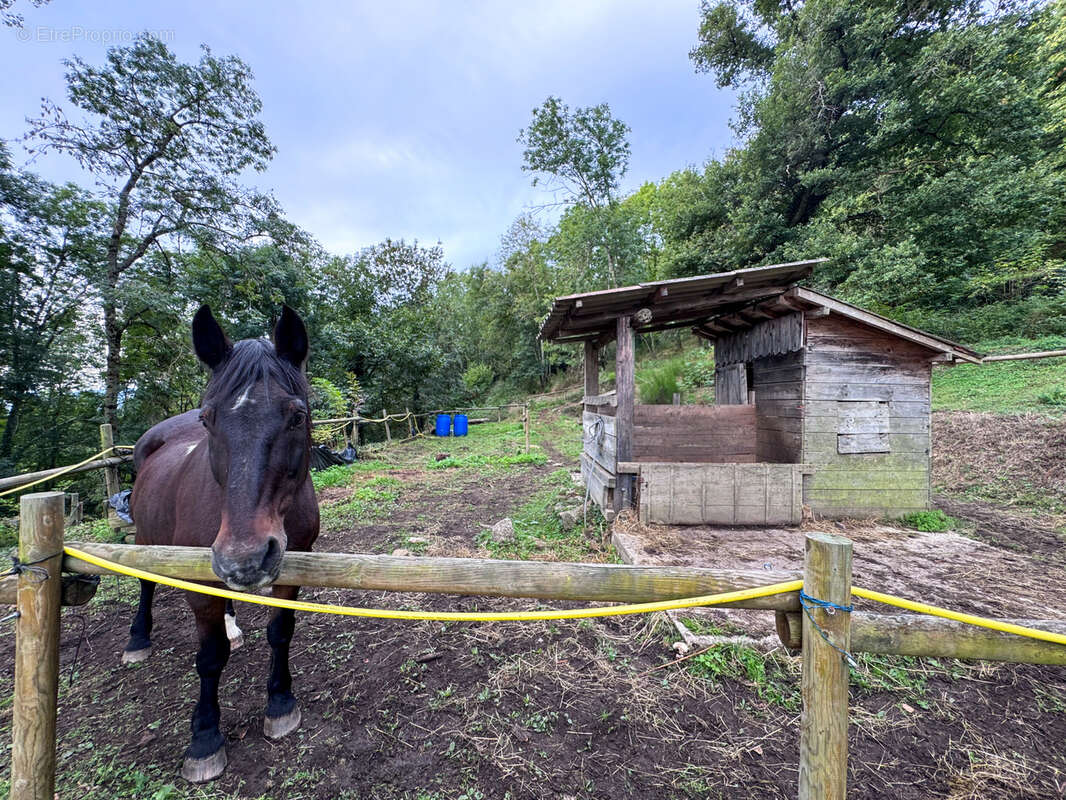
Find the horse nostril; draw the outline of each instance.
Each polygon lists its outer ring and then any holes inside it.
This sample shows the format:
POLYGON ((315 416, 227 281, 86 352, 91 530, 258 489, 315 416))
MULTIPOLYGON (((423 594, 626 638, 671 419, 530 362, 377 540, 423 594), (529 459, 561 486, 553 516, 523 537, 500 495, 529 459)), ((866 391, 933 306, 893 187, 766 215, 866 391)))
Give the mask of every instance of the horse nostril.
POLYGON ((272 573, 280 560, 282 553, 278 540, 274 537, 270 537, 267 542, 266 551, 263 558, 261 567, 264 572, 268 573, 272 573))

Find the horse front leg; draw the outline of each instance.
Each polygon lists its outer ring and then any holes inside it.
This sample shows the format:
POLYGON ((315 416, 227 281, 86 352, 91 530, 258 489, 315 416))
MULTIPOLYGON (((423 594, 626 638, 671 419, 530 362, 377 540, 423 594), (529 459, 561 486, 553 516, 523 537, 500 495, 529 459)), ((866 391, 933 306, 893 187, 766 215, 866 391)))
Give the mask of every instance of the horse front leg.
MULTIPOLYGON (((290 609, 276 609, 267 628, 267 636, 272 652, 270 670, 267 685, 268 698, 264 724, 264 734, 270 739, 278 739, 297 729, 301 721, 301 711, 292 692, 292 680, 289 665, 289 652, 295 624, 294 612, 290 609)), ((295 600, 300 587, 286 586, 275 586, 272 590, 273 597, 295 600)))
POLYGON ((218 689, 221 675, 230 655, 230 645, 224 620, 225 603, 222 599, 201 595, 190 595, 189 600, 195 614, 200 640, 200 647, 195 661, 200 680, 200 695, 191 721, 192 739, 186 753, 181 772, 182 777, 194 784, 214 779, 224 771, 227 761, 224 738, 220 730, 220 710, 218 698, 218 689))
POLYGON ((153 623, 152 616, 152 605, 156 583, 141 579, 140 584, 140 596, 137 611, 130 628, 130 638, 123 652, 121 660, 122 664, 129 664, 141 662, 149 658, 152 650, 150 637, 153 623))

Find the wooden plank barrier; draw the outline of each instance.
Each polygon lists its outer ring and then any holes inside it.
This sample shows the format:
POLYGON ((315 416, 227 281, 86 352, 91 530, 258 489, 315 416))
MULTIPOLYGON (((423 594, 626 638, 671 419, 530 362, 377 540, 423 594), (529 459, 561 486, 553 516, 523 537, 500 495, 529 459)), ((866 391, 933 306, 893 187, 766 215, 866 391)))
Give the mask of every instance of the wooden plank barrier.
MULTIPOLYGON (((813 621, 801 612, 798 591, 731 604, 735 607, 775 611, 782 642, 802 650, 799 798, 843 800, 846 791, 848 699, 848 669, 840 650, 944 657, 979 658, 1052 664, 1066 664, 1066 646, 1019 637, 936 618, 902 614, 855 614, 812 607, 813 621)), ((537 598, 544 600, 619 602, 634 603, 693 597, 798 580, 798 573, 671 567, 291 552, 284 556, 278 584, 375 590, 537 598)), ((19 558, 40 568, 13 577, 0 580, 0 602, 17 601, 20 616, 17 623, 11 797, 17 800, 50 800, 54 797, 58 658, 60 605, 87 600, 92 591, 84 586, 68 589, 60 568, 84 582, 84 576, 111 572, 69 556, 49 558, 63 546, 63 494, 54 492, 22 497, 19 558)), ((120 564, 176 578, 218 583, 210 565, 210 548, 147 546, 70 542, 71 546, 120 564)), ((805 592, 811 597, 841 605, 851 604, 851 541, 825 533, 807 534, 803 579, 805 592)), ((1014 622, 1055 632, 1066 632, 1066 622, 1018 620, 1014 622)))
MULTIPOLYGON (((461 595, 522 597, 554 600, 640 603, 683 598, 745 589, 799 579, 799 573, 681 567, 637 566, 622 564, 591 564, 463 558, 411 557, 326 553, 289 553, 284 554, 277 584, 367 590, 444 593, 461 595)), ((71 542, 70 546, 126 566, 193 581, 219 581, 210 568, 211 548, 127 545, 71 542)), ((790 611, 799 609, 797 592, 729 604, 733 607, 790 611)), ((111 574, 106 570, 68 556, 64 561, 64 570, 89 574, 111 574)))

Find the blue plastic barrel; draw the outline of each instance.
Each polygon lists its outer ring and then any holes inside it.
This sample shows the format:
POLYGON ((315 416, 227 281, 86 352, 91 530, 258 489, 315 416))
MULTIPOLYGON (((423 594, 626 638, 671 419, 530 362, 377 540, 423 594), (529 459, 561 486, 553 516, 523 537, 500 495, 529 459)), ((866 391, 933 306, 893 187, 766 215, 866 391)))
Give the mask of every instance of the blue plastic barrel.
POLYGON ((468 432, 468 417, 464 414, 456 414, 454 418, 454 436, 465 436, 468 432))
POLYGON ((444 414, 438 414, 436 417, 435 434, 440 437, 445 437, 450 434, 451 426, 451 419, 450 415, 444 414))

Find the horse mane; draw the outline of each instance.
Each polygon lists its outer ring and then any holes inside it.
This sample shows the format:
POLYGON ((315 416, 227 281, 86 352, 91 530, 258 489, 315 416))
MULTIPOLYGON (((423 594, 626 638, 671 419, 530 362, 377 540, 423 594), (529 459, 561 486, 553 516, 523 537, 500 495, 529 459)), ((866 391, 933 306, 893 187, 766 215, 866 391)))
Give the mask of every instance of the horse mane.
POLYGON ((278 357, 272 343, 265 339, 246 339, 236 343, 222 365, 215 370, 204 392, 203 405, 215 399, 224 402, 249 385, 262 380, 272 380, 288 392, 298 396, 306 403, 309 389, 305 374, 290 363, 278 357))

